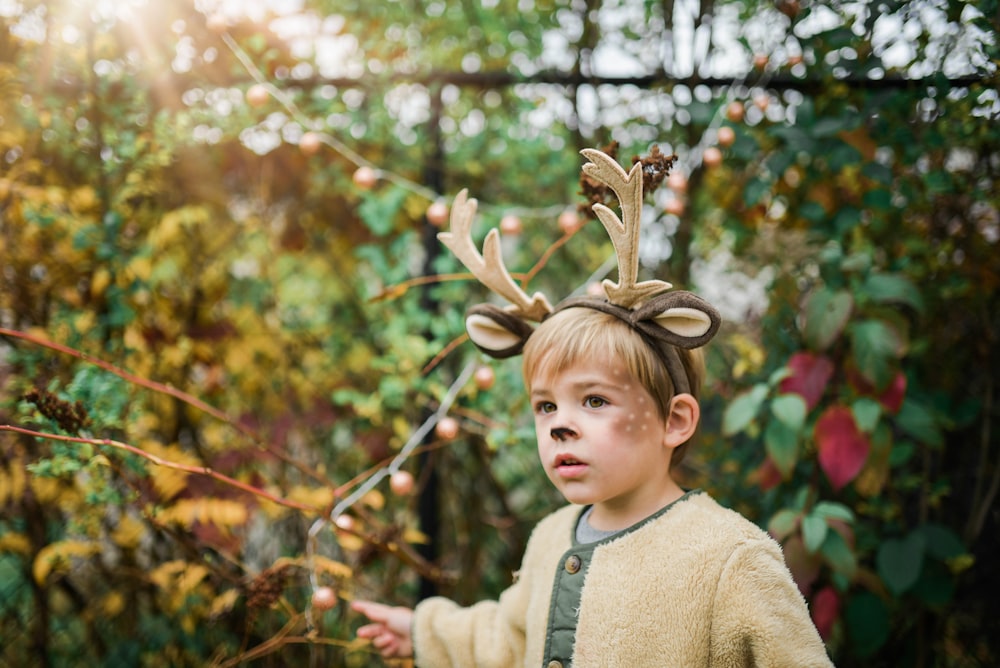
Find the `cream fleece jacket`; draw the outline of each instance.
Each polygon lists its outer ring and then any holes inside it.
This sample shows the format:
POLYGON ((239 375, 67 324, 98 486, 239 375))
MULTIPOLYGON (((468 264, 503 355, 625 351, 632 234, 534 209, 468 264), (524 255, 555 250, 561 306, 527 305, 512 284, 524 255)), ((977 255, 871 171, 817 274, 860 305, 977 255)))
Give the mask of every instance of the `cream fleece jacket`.
POLYGON ((583 507, 567 506, 540 521, 531 535, 516 582, 495 601, 485 601, 465 609, 441 597, 426 600, 416 607, 413 631, 416 663, 420 668, 459 667, 611 668, 670 667, 832 667, 803 599, 785 566, 779 546, 761 529, 733 511, 721 507, 706 493, 691 492, 647 520, 597 543, 575 545, 575 528, 583 507), (559 627, 568 641, 560 651, 559 627))

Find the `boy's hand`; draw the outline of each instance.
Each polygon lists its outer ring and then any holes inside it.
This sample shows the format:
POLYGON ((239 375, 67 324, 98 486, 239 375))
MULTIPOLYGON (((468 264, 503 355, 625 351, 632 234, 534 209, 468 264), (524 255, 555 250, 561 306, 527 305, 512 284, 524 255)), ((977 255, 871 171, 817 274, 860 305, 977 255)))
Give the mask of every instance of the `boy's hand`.
POLYGON ((369 639, 382 656, 387 658, 412 656, 413 650, 411 631, 413 612, 410 608, 398 606, 390 606, 369 601, 357 600, 351 603, 351 608, 367 617, 372 622, 357 629, 357 637, 369 639))

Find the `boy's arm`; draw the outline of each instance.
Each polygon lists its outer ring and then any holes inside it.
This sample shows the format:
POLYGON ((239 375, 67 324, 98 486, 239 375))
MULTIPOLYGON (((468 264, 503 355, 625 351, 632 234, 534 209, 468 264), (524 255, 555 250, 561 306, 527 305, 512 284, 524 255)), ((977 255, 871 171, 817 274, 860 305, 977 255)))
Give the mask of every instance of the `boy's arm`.
POLYGON ((416 608, 413 627, 413 644, 417 666, 421 668, 444 668, 469 666, 506 668, 523 664, 525 648, 524 626, 527 609, 526 593, 522 584, 517 581, 501 595, 499 601, 482 601, 470 607, 462 607, 445 598, 437 597, 423 601, 416 608))
POLYGON ((712 635, 712 665, 775 667, 785 666, 833 668, 826 649, 810 617, 806 604, 785 564, 779 546, 769 538, 745 542, 736 548, 722 571, 713 606, 712 635))

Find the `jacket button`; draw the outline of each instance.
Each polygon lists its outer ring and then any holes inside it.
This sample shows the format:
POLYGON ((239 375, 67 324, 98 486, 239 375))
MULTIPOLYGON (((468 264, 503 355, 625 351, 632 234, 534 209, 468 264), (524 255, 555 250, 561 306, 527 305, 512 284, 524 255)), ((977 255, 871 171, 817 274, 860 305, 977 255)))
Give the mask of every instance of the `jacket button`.
POLYGON ((552 660, 547 664, 547 668, 563 668, 563 664, 560 661, 556 660, 552 660))
POLYGON ((564 567, 567 572, 571 574, 574 574, 580 571, 582 565, 582 561, 580 557, 576 555, 572 555, 567 558, 564 564, 564 567))

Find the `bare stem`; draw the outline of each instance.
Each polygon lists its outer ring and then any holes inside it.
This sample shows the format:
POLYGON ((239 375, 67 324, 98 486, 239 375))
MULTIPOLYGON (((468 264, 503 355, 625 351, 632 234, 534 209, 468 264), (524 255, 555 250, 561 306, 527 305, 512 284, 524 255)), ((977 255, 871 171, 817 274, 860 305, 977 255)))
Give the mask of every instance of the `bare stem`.
POLYGON ((0 425, 0 431, 13 432, 34 437, 65 442, 106 446, 140 456, 156 465, 192 474, 207 476, 225 484, 282 506, 306 512, 320 514, 322 509, 274 495, 264 490, 233 478, 207 467, 184 464, 167 460, 129 444, 109 439, 85 438, 41 432, 11 425, 0 425))

